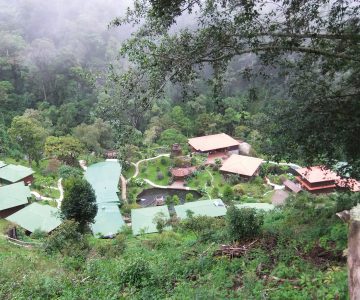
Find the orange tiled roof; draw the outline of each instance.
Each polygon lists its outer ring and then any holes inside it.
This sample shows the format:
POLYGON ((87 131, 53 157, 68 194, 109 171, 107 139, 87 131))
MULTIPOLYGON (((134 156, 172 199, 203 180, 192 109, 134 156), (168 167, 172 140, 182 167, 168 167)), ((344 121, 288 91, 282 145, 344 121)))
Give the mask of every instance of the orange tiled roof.
POLYGON ((219 169, 222 171, 247 176, 253 176, 261 164, 263 160, 259 158, 252 157, 234 154, 233 154, 224 162, 222 167, 219 169))
POLYGON ((221 134, 217 134, 199 137, 191 138, 187 141, 192 147, 198 151, 208 151, 225 148, 233 146, 237 146, 240 144, 239 142, 228 135, 224 133, 219 133, 221 134))
POLYGON ((312 167, 308 167, 297 169, 296 170, 300 175, 310 183, 324 182, 329 181, 334 181, 340 178, 336 173, 328 169, 323 166, 314 166, 312 167))
POLYGON ((348 179, 344 178, 342 179, 338 179, 336 182, 336 183, 339 187, 346 188, 347 188, 354 192, 359 192, 360 190, 360 182, 354 179, 350 178, 348 179))

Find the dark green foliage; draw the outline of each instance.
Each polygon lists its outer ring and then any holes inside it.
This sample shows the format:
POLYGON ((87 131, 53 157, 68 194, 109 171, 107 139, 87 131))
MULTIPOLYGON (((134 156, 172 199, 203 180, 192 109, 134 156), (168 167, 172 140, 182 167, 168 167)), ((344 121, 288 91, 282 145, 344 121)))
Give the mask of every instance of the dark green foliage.
POLYGON ((117 236, 108 243, 103 243, 97 244, 96 249, 98 253, 102 256, 109 258, 112 258, 121 256, 124 252, 126 248, 126 236, 123 234, 118 234, 117 236))
POLYGON ((146 285, 152 274, 149 262, 144 259, 140 257, 135 257, 127 261, 127 262, 120 266, 119 277, 120 284, 124 286, 139 288, 146 285))
POLYGON ((230 206, 227 211, 226 217, 227 227, 228 234, 230 239, 236 241, 242 241, 258 237, 261 232, 261 228, 263 224, 263 217, 261 214, 257 213, 255 209, 243 208, 239 209, 234 206, 230 206))
POLYGON ((185 197, 185 202, 190 202, 194 201, 194 197, 192 193, 187 193, 185 197))
POLYGON ((157 179, 160 180, 164 179, 164 174, 160 171, 158 172, 157 173, 157 179))
POLYGON ((83 172, 82 169, 73 167, 66 165, 61 165, 58 170, 58 174, 60 178, 67 179, 71 177, 81 177, 83 176, 83 172))
POLYGON ((203 242, 210 241, 219 241, 224 240, 225 235, 223 230, 225 223, 223 219, 218 219, 210 217, 204 216, 193 216, 193 213, 190 209, 187 213, 187 218, 181 222, 179 228, 188 231, 192 232, 196 236, 198 240, 203 242))
POLYGON ((336 212, 340 212, 344 210, 349 210, 355 206, 360 203, 360 194, 358 193, 339 193, 338 195, 334 197, 336 202, 336 212))
POLYGON ((59 253, 64 256, 68 256, 80 258, 84 259, 90 247, 86 237, 80 233, 80 224, 72 220, 67 220, 62 224, 46 239, 44 249, 46 253, 50 254, 59 253))
POLYGON ((232 200, 234 196, 234 192, 232 188, 230 187, 232 186, 226 185, 223 191, 223 200, 226 201, 232 200))
POLYGON ((61 213, 64 219, 70 220, 74 220, 79 223, 79 227, 81 231, 84 231, 89 224, 89 223, 93 223, 97 212, 97 208, 96 199, 95 193, 90 184, 85 180, 81 178, 77 177, 71 177, 67 179, 63 182, 64 190, 64 198, 61 204, 61 213))

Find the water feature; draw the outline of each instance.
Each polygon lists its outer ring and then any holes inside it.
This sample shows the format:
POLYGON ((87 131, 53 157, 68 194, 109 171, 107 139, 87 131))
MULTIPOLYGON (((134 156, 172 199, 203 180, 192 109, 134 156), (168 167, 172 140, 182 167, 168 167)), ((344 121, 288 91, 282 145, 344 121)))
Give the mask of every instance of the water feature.
POLYGON ((198 192, 193 190, 175 189, 174 189, 149 188, 151 189, 146 189, 141 192, 137 197, 137 200, 140 205, 144 207, 149 206, 154 206, 155 204, 155 199, 158 198, 162 197, 165 199, 169 194, 170 196, 177 195, 179 198, 181 203, 184 203, 186 195, 186 194, 190 193, 194 196, 194 200, 198 200, 202 195, 198 192))

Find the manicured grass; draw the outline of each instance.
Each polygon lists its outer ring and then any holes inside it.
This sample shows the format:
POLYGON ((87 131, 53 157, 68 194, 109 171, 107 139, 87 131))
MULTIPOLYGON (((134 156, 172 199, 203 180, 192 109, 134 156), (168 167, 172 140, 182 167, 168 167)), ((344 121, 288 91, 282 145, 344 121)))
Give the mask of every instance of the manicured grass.
POLYGON ((217 188, 220 194, 226 186, 226 182, 222 175, 219 171, 213 171, 211 168, 207 167, 206 169, 199 172, 197 176, 193 177, 190 178, 187 185, 188 186, 194 189, 205 189, 205 190, 207 194, 211 194, 211 192, 213 188, 217 188), (207 184, 210 183, 210 185, 207 184))
POLYGON ((171 162, 170 158, 166 157, 162 157, 162 158, 155 159, 150 161, 144 162, 139 165, 140 172, 139 173, 139 177, 144 179, 148 179, 153 182, 159 185, 168 185, 171 177, 169 176, 168 171, 171 162), (163 175, 163 179, 158 179, 157 175, 160 171, 163 175), (167 163, 165 165, 161 163, 161 159, 167 163))
POLYGON ((271 203, 271 198, 273 194, 273 189, 271 186, 261 183, 250 182, 252 181, 245 183, 241 183, 237 185, 236 185, 235 189, 239 189, 239 187, 242 191, 242 198, 243 198, 250 201, 248 202, 264 202, 271 203))

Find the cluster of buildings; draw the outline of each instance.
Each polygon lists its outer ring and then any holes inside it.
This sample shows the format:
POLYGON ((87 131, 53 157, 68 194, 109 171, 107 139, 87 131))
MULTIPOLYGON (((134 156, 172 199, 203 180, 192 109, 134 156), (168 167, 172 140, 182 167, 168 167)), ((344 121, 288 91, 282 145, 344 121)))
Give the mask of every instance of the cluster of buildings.
MULTIPOLYGON (((260 167, 264 161, 259 158, 249 156, 250 145, 242 141, 237 140, 224 133, 191 138, 187 141, 190 148, 193 153, 200 153, 208 155, 205 164, 213 164, 219 158, 222 163, 220 170, 225 176, 232 174, 238 175, 242 179, 246 181, 258 175, 260 167)), ((330 170, 322 166, 314 166, 312 167, 293 169, 296 174, 296 182, 288 180, 284 181, 285 189, 291 192, 297 193, 302 190, 305 190, 312 193, 327 193, 335 191, 337 189, 348 189, 355 192, 360 191, 360 182, 354 179, 345 179, 338 176, 336 172, 330 170)), ((172 174, 175 179, 180 179, 188 176, 196 169, 186 168, 177 168, 172 170, 172 174)), ((278 194, 282 193, 278 190, 278 194)))
POLYGON ((31 194, 29 185, 33 182, 33 177, 34 171, 30 168, 19 165, 6 164, 0 161, 0 218, 4 218, 9 221, 18 225, 24 229, 26 233, 31 233, 38 230, 49 233, 61 224, 61 221, 58 209, 47 205, 42 205, 35 203, 30 203, 31 194))
MULTIPOLYGON (((188 139, 188 142, 190 148, 193 153, 207 154, 207 158, 205 164, 207 165, 214 164, 217 160, 221 160, 222 164, 220 171, 225 175, 235 174, 244 180, 248 180, 255 176, 257 176, 263 160, 259 158, 248 156, 250 147, 250 145, 242 141, 237 140, 224 133, 192 138, 188 139)), ((197 169, 194 167, 187 167, 185 168, 175 168, 171 170, 172 175, 175 180, 181 180, 192 174, 197 169)), ((178 147, 176 148, 179 154, 178 147)))

